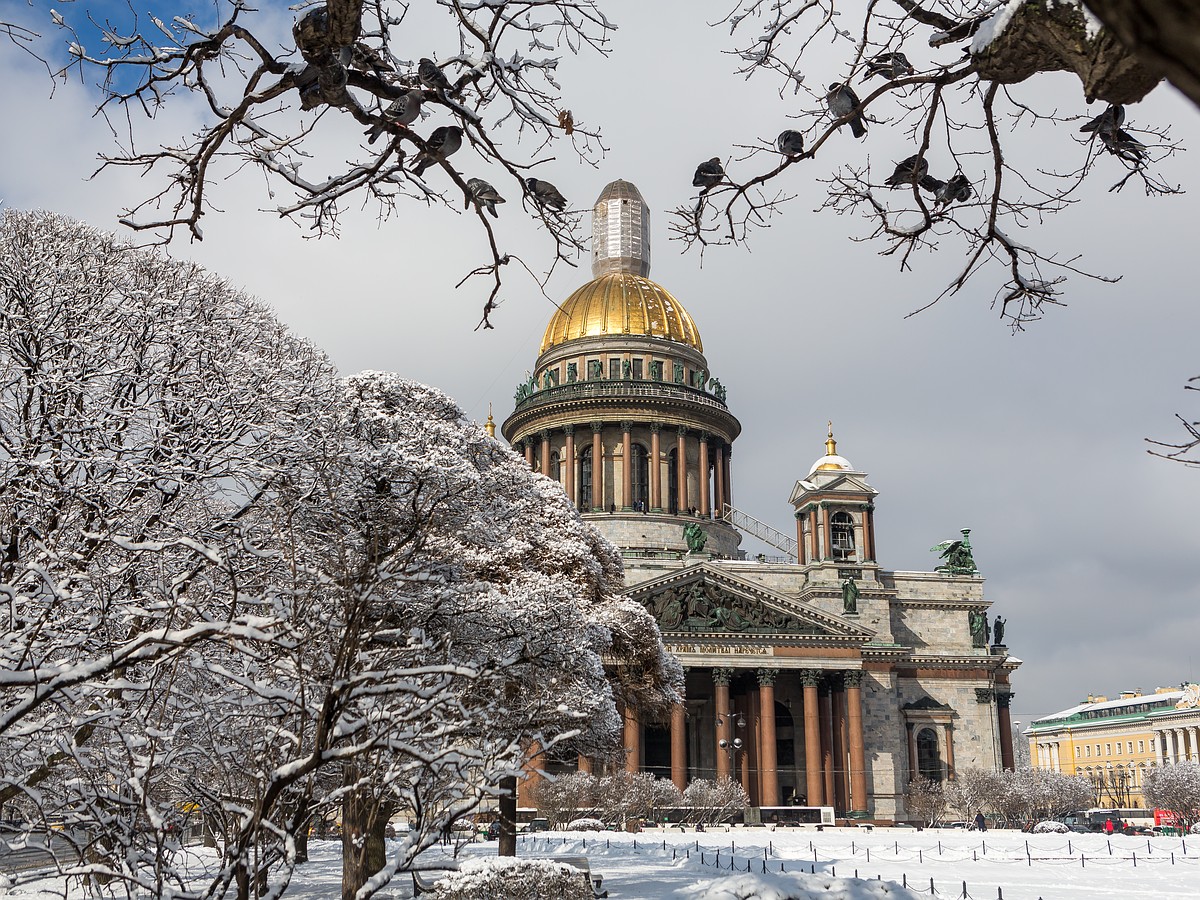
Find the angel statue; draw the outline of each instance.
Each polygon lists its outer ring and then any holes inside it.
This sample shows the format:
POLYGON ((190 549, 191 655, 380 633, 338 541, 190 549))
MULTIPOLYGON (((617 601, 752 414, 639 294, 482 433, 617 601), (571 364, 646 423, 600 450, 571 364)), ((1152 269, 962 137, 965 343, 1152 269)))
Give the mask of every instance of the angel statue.
POLYGON ((939 553, 944 562, 935 567, 935 571, 951 575, 969 575, 976 574, 977 568, 972 555, 972 549, 969 539, 970 529, 962 529, 962 540, 946 540, 931 548, 931 552, 939 553))

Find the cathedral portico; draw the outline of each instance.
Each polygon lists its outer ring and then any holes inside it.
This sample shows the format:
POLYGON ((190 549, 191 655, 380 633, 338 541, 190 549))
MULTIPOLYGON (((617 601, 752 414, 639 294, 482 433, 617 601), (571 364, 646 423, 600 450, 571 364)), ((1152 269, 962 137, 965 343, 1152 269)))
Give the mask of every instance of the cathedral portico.
POLYGON ((730 411, 727 387, 712 374, 695 320, 668 290, 650 280, 650 233, 647 207, 635 186, 619 180, 605 187, 593 210, 593 279, 568 297, 551 318, 531 372, 519 387, 502 433, 535 469, 560 483, 582 514, 622 551, 627 596, 647 608, 686 674, 682 700, 663 721, 647 721, 636 708, 624 709, 623 743, 613 760, 579 760, 580 767, 648 772, 684 788, 694 779, 731 777, 742 784, 758 814, 785 815, 788 805, 832 806, 839 817, 905 819, 904 791, 913 777, 952 778, 957 767, 999 768, 1011 765, 1010 675, 1021 663, 989 640, 988 607, 967 539, 943 542, 945 563, 933 572, 890 571, 880 565, 876 526, 878 491, 838 448, 831 423, 826 426, 825 452, 796 480, 788 497, 796 540, 766 528, 783 557, 748 559, 741 549, 741 528, 761 525, 733 508, 732 456, 742 426, 730 411))

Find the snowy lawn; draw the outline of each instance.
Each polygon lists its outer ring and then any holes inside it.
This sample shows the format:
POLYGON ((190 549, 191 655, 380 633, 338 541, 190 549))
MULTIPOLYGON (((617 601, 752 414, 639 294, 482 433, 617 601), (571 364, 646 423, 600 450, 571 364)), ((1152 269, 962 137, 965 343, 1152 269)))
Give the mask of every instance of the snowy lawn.
MULTIPOLYGON (((586 856, 613 900, 654 900, 671 897, 704 900, 915 900, 927 897, 962 898, 965 884, 968 900, 1118 900, 1151 900, 1200 897, 1200 838, 1142 838, 1095 835, 1027 835, 1012 831, 975 832, 899 829, 843 829, 770 831, 736 828, 699 834, 649 831, 641 834, 556 833, 521 838, 518 851, 525 856, 586 856)), ((299 869, 285 897, 297 900, 329 900, 340 893, 340 843, 312 842, 312 861, 299 869)), ((17 888, 4 896, 22 898, 47 897, 46 890, 64 890, 61 879, 47 879, 17 888)), ((496 854, 496 842, 469 844, 459 850, 459 860, 496 854)), ((404 875, 379 896, 395 900, 412 897, 411 879, 404 875)), ((422 863, 433 866, 449 858, 441 849, 423 855, 422 863)), ((78 888, 67 888, 66 897, 83 897, 78 888)))

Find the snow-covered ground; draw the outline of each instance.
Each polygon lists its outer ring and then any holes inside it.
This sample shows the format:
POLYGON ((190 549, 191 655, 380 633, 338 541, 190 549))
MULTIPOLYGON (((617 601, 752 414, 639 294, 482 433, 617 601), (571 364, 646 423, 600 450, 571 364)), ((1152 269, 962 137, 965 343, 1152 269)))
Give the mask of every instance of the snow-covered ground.
MULTIPOLYGON (((1200 838, 1142 838, 1095 835, 1027 835, 1012 831, 975 832, 899 829, 844 829, 771 831, 735 828, 699 834, 649 831, 638 835, 607 833, 555 833, 521 838, 519 853, 533 856, 586 855, 613 900, 654 900, 674 897, 701 900, 786 900, 914 900, 926 897, 961 898, 972 900, 1143 900, 1200 898, 1200 838)), ((299 869, 285 897, 295 900, 327 900, 340 894, 340 843, 313 842, 311 862, 299 869)), ((61 879, 45 879, 2 895, 17 898, 45 897, 47 889, 63 892, 61 879)), ((459 849, 459 858, 496 854, 496 842, 469 844, 459 849)), ((389 887, 382 895, 392 900, 412 897, 411 881, 406 876, 389 887)), ((446 858, 440 849, 421 859, 430 866, 446 858)), ((80 889, 66 886, 66 897, 82 897, 80 889)))

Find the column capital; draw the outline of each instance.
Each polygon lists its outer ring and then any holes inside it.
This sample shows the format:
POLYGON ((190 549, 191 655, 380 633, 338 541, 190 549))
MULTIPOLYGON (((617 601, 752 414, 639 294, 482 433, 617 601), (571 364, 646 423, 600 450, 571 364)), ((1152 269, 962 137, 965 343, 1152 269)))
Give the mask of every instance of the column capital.
POLYGON ((844 688, 858 688, 862 685, 864 674, 861 669, 843 670, 842 677, 844 688))
POLYGON ((630 420, 622 420, 620 424, 623 433, 630 433, 634 426, 634 422, 630 420))
POLYGON ((686 437, 689 430, 687 426, 683 425, 679 425, 677 428, 677 432, 678 436, 682 437, 686 437))
POLYGON ((566 435, 573 435, 575 430, 575 424, 567 424, 563 426, 562 425, 563 431, 566 435))
POLYGON ((590 423, 593 433, 599 433, 603 430, 604 424, 602 421, 594 421, 590 423))
POLYGON ((701 442, 708 443, 712 437, 711 433, 703 430, 699 432, 699 438, 701 442))
POLYGON ((760 685, 774 685, 775 681, 779 674, 779 668, 758 668, 757 673, 758 681, 760 685))
POLYGON ((550 429, 541 429, 538 433, 540 438, 544 441, 548 441, 550 438, 550 429))
POLYGON ((996 691, 996 701, 998 706, 1003 709, 1008 709, 1010 706, 1011 700, 1015 693, 1011 691, 996 691))
POLYGON ((987 704, 991 702, 993 694, 993 690, 990 688, 975 688, 975 694, 977 703, 983 704, 987 704))
POLYGON ((806 687, 816 687, 820 682, 822 675, 822 671, 815 669, 802 669, 798 672, 801 683, 806 687))
POLYGON ((648 427, 652 433, 656 433, 660 432, 663 426, 661 422, 651 422, 648 427))
POLYGON ((734 672, 734 668, 713 668, 713 679, 715 684, 728 686, 732 679, 734 672))

